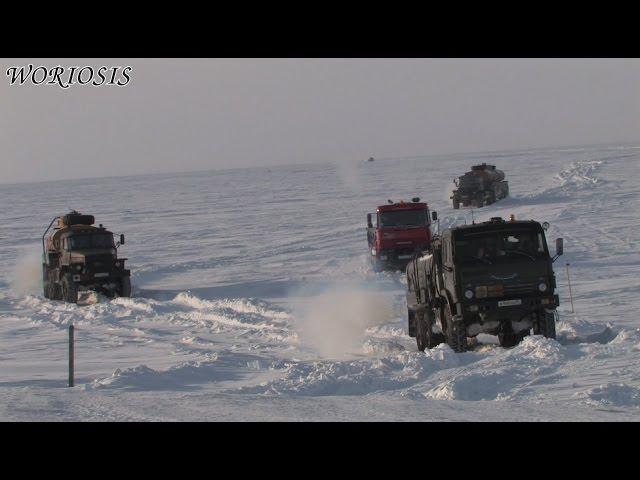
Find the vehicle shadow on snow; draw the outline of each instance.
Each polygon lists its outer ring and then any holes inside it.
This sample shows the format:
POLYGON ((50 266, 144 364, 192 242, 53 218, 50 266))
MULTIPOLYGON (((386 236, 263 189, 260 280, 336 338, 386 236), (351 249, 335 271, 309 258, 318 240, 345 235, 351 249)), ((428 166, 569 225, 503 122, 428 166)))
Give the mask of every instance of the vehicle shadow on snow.
MULTIPOLYGON (((0 382, 0 388, 7 387, 19 387, 17 388, 30 387, 55 388, 68 388, 68 380, 63 378, 59 379, 38 379, 14 381, 0 382)), ((78 385, 91 381, 92 379, 87 377, 75 378, 75 384, 78 385)))
MULTIPOLYGON (((234 298, 260 298, 264 299, 281 298, 292 296, 292 292, 297 297, 311 297, 335 284, 335 280, 314 278, 314 279, 263 281, 247 282, 229 285, 206 287, 200 287, 176 289, 148 289, 140 288, 134 290, 135 296, 161 301, 168 301, 174 299, 176 295, 187 292, 204 300, 210 300, 234 298)), ((363 284, 369 289, 385 290, 386 285, 371 285, 362 280, 363 284)), ((395 275, 389 275, 389 280, 395 280, 395 275)))
POLYGON ((207 287, 202 287, 175 289, 137 289, 135 292, 137 297, 142 297, 162 301, 172 300, 176 295, 186 292, 190 293, 201 299, 208 300, 231 298, 245 298, 249 297, 268 298, 281 298, 287 296, 290 291, 300 288, 303 285, 316 285, 320 288, 329 284, 328 280, 323 282, 318 280, 306 281, 278 280, 280 281, 264 281, 248 282, 230 285, 207 287))
POLYGON ((588 343, 593 343, 606 344, 615 339, 620 332, 615 330, 609 326, 605 326, 603 331, 589 334, 584 334, 577 336, 570 336, 562 334, 559 334, 556 339, 561 345, 572 345, 588 343))
POLYGON ((202 389, 202 385, 214 382, 239 381, 258 372, 264 368, 264 359, 254 355, 230 353, 225 353, 214 359, 203 361, 190 361, 173 366, 165 370, 156 370, 143 364, 123 369, 116 369, 112 375, 108 377, 94 379, 91 383, 87 382, 83 387, 87 390, 115 389, 131 391, 194 391, 202 389))

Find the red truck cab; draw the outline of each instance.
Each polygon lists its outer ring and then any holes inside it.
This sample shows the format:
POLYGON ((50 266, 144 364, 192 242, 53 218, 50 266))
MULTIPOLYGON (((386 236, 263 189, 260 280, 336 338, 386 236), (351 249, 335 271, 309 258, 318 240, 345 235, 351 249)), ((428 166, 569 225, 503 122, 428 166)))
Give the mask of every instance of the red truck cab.
POLYGON ((374 214, 367 214, 367 233, 370 257, 371 262, 375 271, 403 269, 413 257, 416 252, 422 252, 430 247, 432 237, 431 226, 431 220, 437 220, 437 212, 430 213, 427 203, 421 202, 419 198, 413 198, 411 202, 400 201, 395 203, 390 200, 388 205, 379 206, 374 214), (373 221, 375 215, 375 226, 373 221))

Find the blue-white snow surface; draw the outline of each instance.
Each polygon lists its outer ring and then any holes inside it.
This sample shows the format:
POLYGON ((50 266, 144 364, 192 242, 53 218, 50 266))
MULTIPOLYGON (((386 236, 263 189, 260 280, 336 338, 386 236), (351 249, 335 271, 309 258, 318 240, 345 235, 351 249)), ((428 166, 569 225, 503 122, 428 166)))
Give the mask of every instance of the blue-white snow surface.
POLYGON ((0 420, 640 420, 640 145, 549 149, 295 166, 8 185, 0 185, 0 358, 0 420), (448 197, 453 178, 482 160, 506 170, 512 197, 474 212, 476 221, 498 216, 549 221, 548 243, 565 238, 565 254, 555 265, 561 302, 557 341, 531 335, 516 348, 502 349, 488 335, 468 353, 455 354, 445 344, 421 354, 406 331, 405 281, 401 273, 372 273, 368 265, 364 215, 388 200, 420 196, 439 212, 441 228, 471 220, 469 210, 453 211, 448 197), (79 306, 45 300, 40 293, 40 236, 52 217, 72 208, 95 215, 98 222, 127 237, 119 253, 129 258, 135 297, 79 306), (66 388, 67 326, 76 325, 76 388, 66 388), (571 313, 565 263, 569 262, 576 313, 571 313))

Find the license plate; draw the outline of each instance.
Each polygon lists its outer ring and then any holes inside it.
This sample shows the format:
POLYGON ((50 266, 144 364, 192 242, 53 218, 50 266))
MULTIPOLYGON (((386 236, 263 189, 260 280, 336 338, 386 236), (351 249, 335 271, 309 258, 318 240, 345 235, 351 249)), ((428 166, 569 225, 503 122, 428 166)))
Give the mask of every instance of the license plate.
POLYGON ((398 255, 397 259, 408 259, 413 257, 413 255, 398 255))
POLYGON ((105 272, 103 273, 98 273, 94 274, 94 277, 99 278, 108 277, 109 275, 109 273, 105 272))
POLYGON ((498 304, 499 307, 511 306, 515 306, 523 304, 521 299, 515 299, 513 300, 507 300, 499 301, 498 304))

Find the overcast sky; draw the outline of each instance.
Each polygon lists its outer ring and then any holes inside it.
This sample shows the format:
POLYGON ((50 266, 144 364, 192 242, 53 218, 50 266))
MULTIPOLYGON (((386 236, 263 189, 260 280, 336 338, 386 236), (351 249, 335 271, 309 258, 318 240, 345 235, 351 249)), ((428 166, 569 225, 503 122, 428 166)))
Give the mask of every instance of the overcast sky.
POLYGON ((621 142, 640 142, 640 60, 604 60, 364 59, 1 59, 3 77, 0 86, 0 183, 56 179, 315 162, 361 161, 369 157, 387 157, 621 142), (7 68, 29 64, 51 67, 131 65, 131 80, 126 87, 74 85, 65 90, 49 85, 10 86, 7 68))

